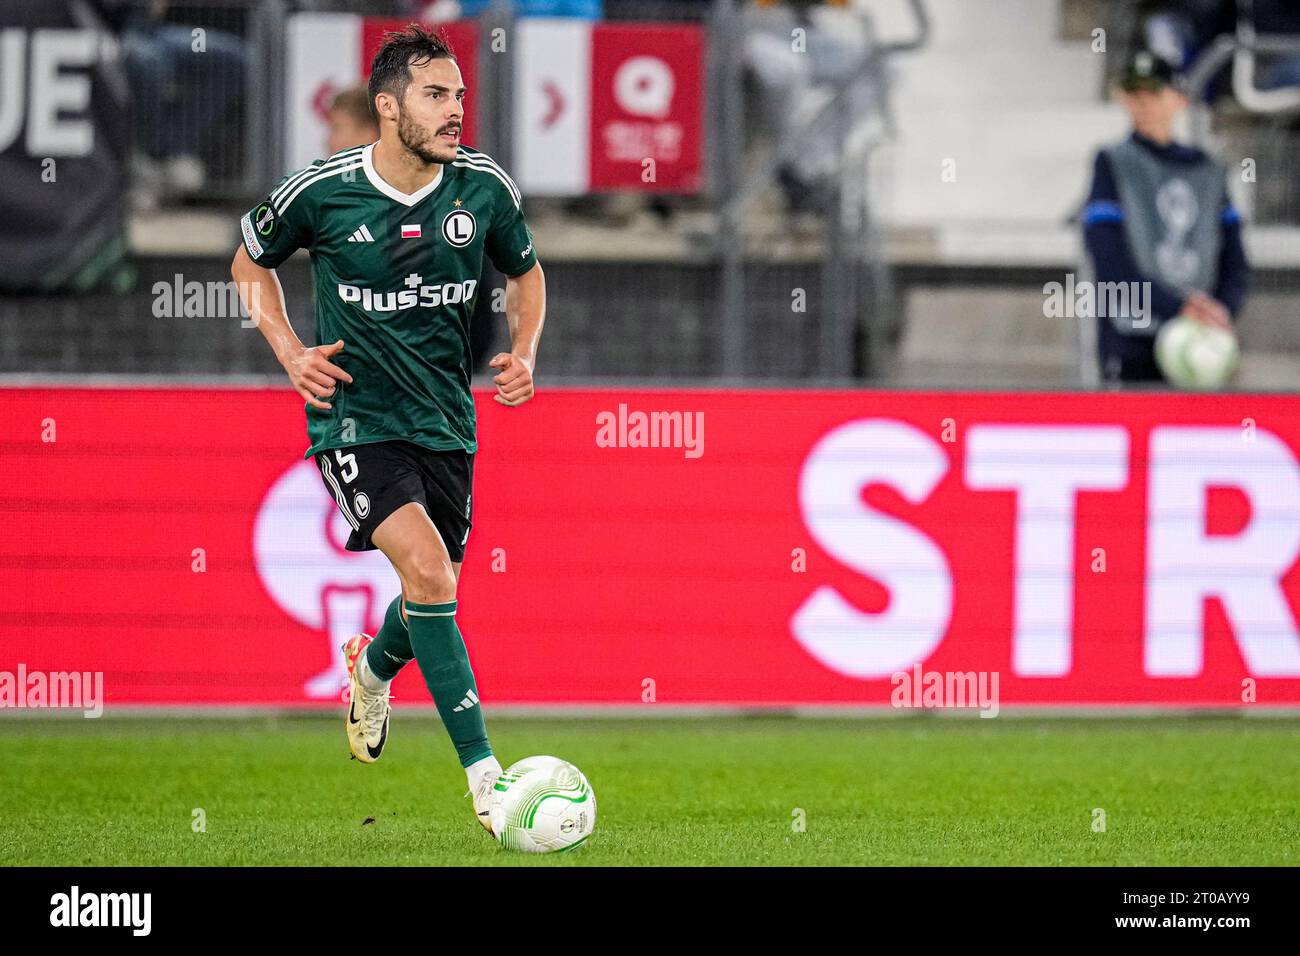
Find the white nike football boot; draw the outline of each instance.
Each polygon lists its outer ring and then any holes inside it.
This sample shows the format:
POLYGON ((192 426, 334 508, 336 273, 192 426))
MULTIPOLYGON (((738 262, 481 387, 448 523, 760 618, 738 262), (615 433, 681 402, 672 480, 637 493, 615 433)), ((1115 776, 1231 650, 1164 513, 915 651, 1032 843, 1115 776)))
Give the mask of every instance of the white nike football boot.
POLYGON ((389 705, 390 695, 386 692, 368 692, 359 681, 358 664, 361 656, 374 638, 365 634, 357 634, 344 644, 343 650, 350 681, 350 694, 346 722, 346 731, 352 758, 365 763, 374 763, 380 756, 386 743, 391 709, 389 705))
POLYGON ((493 756, 483 770, 475 775, 469 795, 473 797, 473 805, 477 820, 489 834, 495 836, 491 822, 491 811, 496 799, 494 788, 502 771, 499 763, 493 756))

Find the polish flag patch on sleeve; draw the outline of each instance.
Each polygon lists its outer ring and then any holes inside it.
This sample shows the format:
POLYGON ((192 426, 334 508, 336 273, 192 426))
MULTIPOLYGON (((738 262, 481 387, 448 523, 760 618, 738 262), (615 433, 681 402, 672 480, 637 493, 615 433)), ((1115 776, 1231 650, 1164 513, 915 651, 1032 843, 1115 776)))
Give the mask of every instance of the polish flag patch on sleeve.
POLYGON ((421 237, 421 224, 403 224, 401 227, 401 238, 417 238, 421 237))

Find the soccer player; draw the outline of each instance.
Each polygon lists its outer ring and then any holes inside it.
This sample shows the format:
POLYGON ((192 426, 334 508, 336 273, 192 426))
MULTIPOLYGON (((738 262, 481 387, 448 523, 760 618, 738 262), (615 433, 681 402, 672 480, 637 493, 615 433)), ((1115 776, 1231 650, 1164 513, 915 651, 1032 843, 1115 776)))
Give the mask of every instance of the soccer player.
POLYGON ((310 449, 328 490, 352 528, 348 550, 381 550, 396 570, 402 594, 391 602, 376 637, 357 634, 344 647, 352 692, 345 725, 352 757, 367 764, 380 758, 388 735, 390 683, 404 665, 415 659, 467 775, 475 812, 489 833, 488 798, 501 768, 490 747, 475 679, 455 617, 457 584, 471 523, 476 419, 470 389, 469 324, 484 254, 507 277, 506 308, 512 351, 494 356, 496 401, 512 408, 533 397, 533 366, 546 308, 544 279, 515 183, 489 156, 460 144, 465 88, 453 52, 442 37, 413 24, 387 37, 374 59, 367 92, 381 128, 378 143, 341 151, 283 179, 267 198, 241 219, 243 241, 231 265, 246 305, 305 404, 310 449), (305 347, 290 326, 275 268, 299 247, 312 252, 318 345, 305 347))

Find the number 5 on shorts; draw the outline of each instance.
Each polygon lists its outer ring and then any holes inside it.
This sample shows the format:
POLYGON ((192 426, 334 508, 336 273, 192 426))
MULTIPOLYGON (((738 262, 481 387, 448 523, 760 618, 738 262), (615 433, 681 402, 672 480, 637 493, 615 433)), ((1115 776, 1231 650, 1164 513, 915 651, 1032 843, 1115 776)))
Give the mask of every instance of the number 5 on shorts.
POLYGON ((341 450, 336 449, 334 453, 337 461, 343 470, 341 474, 341 478, 344 483, 351 483, 357 476, 359 470, 354 453, 343 454, 341 450))

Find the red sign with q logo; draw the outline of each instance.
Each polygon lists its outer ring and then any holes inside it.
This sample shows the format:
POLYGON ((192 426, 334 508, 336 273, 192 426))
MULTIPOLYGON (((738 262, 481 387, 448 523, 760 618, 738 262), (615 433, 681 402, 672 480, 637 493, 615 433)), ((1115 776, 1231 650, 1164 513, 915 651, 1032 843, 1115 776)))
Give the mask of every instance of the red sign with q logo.
POLYGON ((703 33, 695 26, 598 24, 592 30, 592 74, 590 184, 592 190, 633 188, 645 191, 688 192, 700 188, 704 48, 703 33))

